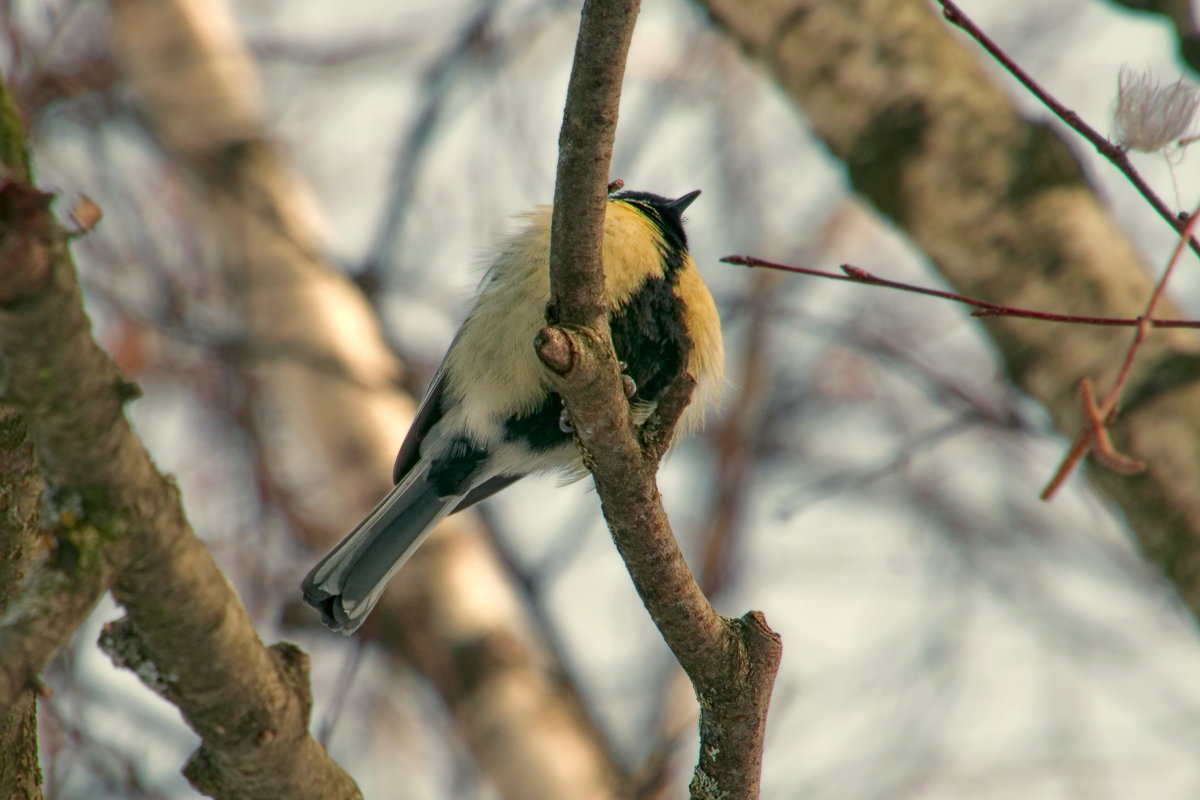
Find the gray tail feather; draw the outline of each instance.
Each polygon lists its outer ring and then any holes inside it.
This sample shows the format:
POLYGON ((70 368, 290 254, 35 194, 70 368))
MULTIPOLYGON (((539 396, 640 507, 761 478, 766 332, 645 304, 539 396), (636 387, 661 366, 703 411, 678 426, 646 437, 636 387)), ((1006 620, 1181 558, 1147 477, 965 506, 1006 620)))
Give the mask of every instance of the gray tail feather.
POLYGON ((361 625, 381 595, 387 583, 424 540, 431 529, 457 506, 463 495, 440 497, 424 477, 429 465, 418 465, 377 504, 373 511, 311 570, 302 583, 303 599, 321 613, 323 623, 330 629, 350 634, 361 625))

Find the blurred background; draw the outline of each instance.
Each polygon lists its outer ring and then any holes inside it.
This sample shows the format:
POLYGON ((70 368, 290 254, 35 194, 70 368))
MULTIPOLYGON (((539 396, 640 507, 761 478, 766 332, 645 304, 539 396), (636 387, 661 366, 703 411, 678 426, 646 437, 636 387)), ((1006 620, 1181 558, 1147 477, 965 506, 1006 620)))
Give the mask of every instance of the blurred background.
MULTIPOLYGON (((610 540, 589 484, 529 478, 448 525, 395 580, 396 589, 357 639, 329 634, 299 601, 299 578, 387 490, 391 458, 497 241, 552 196, 557 138, 580 3, 543 0, 324 3, 311 0, 192 0, 176 3, 7 0, 0 4, 0 65, 29 127, 39 185, 60 195, 60 210, 87 195, 105 216, 74 248, 97 336, 146 394, 129 412, 160 468, 177 476, 189 516, 249 608, 264 641, 294 640, 313 656, 314 729, 371 798, 682 797, 696 758, 695 700, 643 610, 610 540)), ((719 263, 735 252, 828 270, 848 261, 882 276, 941 288, 940 277, 904 236, 848 191, 843 168, 811 135, 803 113, 691 2, 645 3, 630 54, 612 173, 630 187, 673 196, 702 188, 686 219, 692 253, 722 312, 731 379, 721 414, 670 458, 659 478, 675 532, 721 613, 761 609, 785 642, 765 753, 764 798, 1192 798, 1200 794, 1200 653, 1192 619, 1154 569, 1142 564, 1120 515, 1077 474, 1052 504, 1036 498, 1067 447, 1040 406, 1012 386, 982 330, 962 308, 933 299, 719 263)), ((185 798, 197 796, 178 771, 197 741, 175 711, 94 647, 100 626, 121 612, 107 599, 51 668, 40 717, 47 798, 185 798)), ((1097 0, 971 0, 963 7, 1062 101, 1107 134, 1121 65, 1194 81, 1168 19, 1097 0)), ((1116 171, 1078 141, 1073 148, 1100 197, 1156 275, 1176 239, 1116 171)), ((1134 155, 1136 165, 1173 208, 1191 209, 1200 193, 1194 154, 1134 155)), ((1200 283, 1194 258, 1182 262, 1170 296, 1191 318, 1200 315, 1200 283)), ((1030 119, 1050 117, 991 62, 984 66, 1030 119)))

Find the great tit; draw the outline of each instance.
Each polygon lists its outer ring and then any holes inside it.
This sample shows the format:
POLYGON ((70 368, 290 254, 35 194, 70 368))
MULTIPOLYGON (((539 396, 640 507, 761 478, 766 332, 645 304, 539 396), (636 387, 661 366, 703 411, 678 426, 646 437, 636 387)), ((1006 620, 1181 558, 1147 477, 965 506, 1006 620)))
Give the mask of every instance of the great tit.
MULTIPOLYGON (((467 508, 533 472, 563 470, 572 478, 586 474, 559 396, 550 389, 547 372, 534 350, 534 337, 547 323, 551 207, 542 207, 527 215, 527 226, 505 241, 480 283, 474 304, 437 371, 400 448, 393 471, 394 486, 365 519, 313 568, 302 583, 303 598, 320 612, 325 626, 348 634, 360 627, 388 582, 436 524, 448 514, 467 508)), ((635 423, 645 421, 664 389, 683 368, 698 381, 693 400, 676 427, 679 435, 697 427, 720 393, 724 370, 723 346, 717 309, 687 250, 682 214, 701 192, 695 191, 672 200, 646 192, 622 191, 609 196, 605 215, 602 258, 609 325, 616 356, 620 360, 635 423)))

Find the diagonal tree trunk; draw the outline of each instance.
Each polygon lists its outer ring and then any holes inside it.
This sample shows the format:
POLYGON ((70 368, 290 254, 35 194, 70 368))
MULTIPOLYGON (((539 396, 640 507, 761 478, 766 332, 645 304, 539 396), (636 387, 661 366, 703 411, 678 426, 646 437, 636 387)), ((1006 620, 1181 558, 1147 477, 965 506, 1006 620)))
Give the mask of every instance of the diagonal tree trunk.
MULTIPOLYGON (((0 315, 0 359, 5 373, 4 401, 20 415, 48 490, 43 522, 50 531, 48 556, 30 565, 19 539, 30 536, 38 481, 9 418, 11 517, 1 529, 4 551, 24 563, 6 566, 7 577, 19 579, 28 566, 29 577, 8 597, 0 631, 0 704, 7 716, 25 704, 22 720, 5 719, 5 739, 19 738, 16 749, 3 751, 5 780, 26 794, 36 794, 37 768, 31 749, 33 716, 27 700, 41 671, 108 588, 128 615, 108 628, 101 644, 117 662, 134 670, 158 693, 175 704, 202 742, 184 772, 196 787, 215 797, 264 798, 361 798, 353 780, 333 762, 308 731, 310 704, 307 655, 289 644, 264 648, 238 599, 185 519, 177 487, 157 470, 124 414, 124 403, 137 394, 92 337, 66 235, 49 210, 52 197, 33 188, 21 161, 22 133, 13 112, 0 114, 0 315)), ((0 109, 11 109, 6 87, 0 86, 0 109)))
MULTIPOLYGON (((924 0, 750 0, 701 0, 714 22, 793 99, 833 155, 844 161, 852 187, 904 231, 960 293, 1003 304, 1067 313, 1135 317, 1142 313, 1151 288, 1146 269, 1086 181, 1068 143, 1047 125, 1023 119, 1003 91, 983 72, 978 59, 924 0)), ((1168 576, 1194 614, 1200 612, 1200 346, 1192 332, 1156 330, 1141 353, 1114 433, 1122 450, 1148 461, 1148 470, 1132 478, 1093 468, 1090 480, 1122 508, 1148 559, 1168 576)), ((1132 331, 993 318, 981 323, 1004 358, 1011 380, 1047 407, 1060 431, 1073 438, 1083 422, 1075 388, 1088 375, 1102 388, 1112 381, 1132 331)), ((1160 316, 1171 317, 1175 310, 1160 306, 1160 316)))

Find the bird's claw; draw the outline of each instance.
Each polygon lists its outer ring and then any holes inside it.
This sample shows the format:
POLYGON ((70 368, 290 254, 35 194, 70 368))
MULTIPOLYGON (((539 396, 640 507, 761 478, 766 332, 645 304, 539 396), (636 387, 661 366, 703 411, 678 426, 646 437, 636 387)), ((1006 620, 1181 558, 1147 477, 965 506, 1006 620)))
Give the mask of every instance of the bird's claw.
POLYGON ((625 396, 629 399, 633 398, 637 391, 637 383, 625 372, 628 368, 628 364, 622 361, 617 363, 621 374, 622 383, 625 396))

